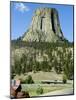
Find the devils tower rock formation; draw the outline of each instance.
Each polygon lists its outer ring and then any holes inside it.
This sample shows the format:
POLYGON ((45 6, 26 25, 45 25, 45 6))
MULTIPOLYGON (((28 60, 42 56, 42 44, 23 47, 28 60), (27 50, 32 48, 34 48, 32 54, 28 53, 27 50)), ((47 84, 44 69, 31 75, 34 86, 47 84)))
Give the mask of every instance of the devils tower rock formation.
POLYGON ((56 9, 54 8, 40 8, 36 9, 35 13, 32 19, 32 22, 29 29, 28 30, 24 35, 22 39, 24 41, 28 41, 28 42, 32 41, 41 42, 55 42, 59 40, 60 40, 60 41, 64 39, 62 31, 60 25, 58 13, 56 9))

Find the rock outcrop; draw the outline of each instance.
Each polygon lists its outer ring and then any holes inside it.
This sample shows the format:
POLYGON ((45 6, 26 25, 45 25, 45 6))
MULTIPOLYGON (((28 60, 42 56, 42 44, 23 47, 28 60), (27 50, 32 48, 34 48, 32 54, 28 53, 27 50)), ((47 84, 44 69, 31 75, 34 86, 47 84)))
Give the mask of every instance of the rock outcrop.
POLYGON ((23 41, 27 41, 30 42, 34 41, 39 42, 54 42, 63 40, 64 38, 60 25, 58 13, 56 9, 54 8, 38 8, 38 10, 37 8, 33 17, 32 20, 30 27, 27 32, 25 32, 23 37, 22 38, 23 41))

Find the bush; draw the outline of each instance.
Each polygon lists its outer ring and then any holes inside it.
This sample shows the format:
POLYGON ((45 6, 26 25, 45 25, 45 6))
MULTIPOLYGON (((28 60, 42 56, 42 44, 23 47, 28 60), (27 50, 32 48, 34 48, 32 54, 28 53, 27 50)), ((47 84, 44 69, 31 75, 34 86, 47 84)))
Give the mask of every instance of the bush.
POLYGON ((26 79, 20 79, 22 85, 23 84, 33 84, 34 82, 30 74, 29 77, 28 75, 26 79))
POLYGON ((30 84, 34 83, 33 79, 32 78, 30 74, 29 77, 28 75, 25 81, 26 84, 30 84))
POLYGON ((39 87, 38 88, 36 91, 37 94, 43 94, 43 88, 39 87))
POLYGON ((66 75, 63 75, 63 82, 64 84, 67 83, 67 79, 66 75))

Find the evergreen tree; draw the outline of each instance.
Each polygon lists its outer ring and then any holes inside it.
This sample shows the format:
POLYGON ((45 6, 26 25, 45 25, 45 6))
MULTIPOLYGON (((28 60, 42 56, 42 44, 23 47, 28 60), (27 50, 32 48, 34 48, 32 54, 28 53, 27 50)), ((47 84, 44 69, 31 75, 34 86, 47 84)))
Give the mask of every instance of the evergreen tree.
POLYGON ((67 77, 69 79, 73 78, 74 76, 73 77, 74 71, 74 64, 72 56, 72 53, 70 51, 67 55, 67 57, 64 64, 64 73, 67 77))
POLYGON ((19 75, 21 74, 21 72, 22 68, 19 60, 17 59, 16 58, 14 63, 15 69, 15 73, 19 75))

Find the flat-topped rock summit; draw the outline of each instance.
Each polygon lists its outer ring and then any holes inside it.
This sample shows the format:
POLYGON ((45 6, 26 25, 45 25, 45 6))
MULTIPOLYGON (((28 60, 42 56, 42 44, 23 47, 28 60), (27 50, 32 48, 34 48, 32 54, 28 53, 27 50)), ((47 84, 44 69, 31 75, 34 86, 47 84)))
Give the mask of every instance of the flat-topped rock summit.
POLYGON ((62 41, 64 38, 60 25, 58 11, 54 8, 37 8, 35 12, 33 18, 32 16, 32 21, 30 26, 27 32, 25 32, 22 38, 22 41, 26 41, 31 42, 35 41, 38 42, 51 42, 62 41))

